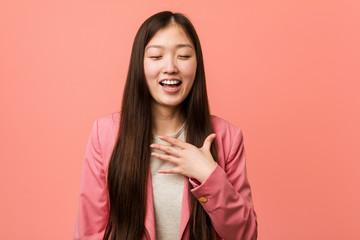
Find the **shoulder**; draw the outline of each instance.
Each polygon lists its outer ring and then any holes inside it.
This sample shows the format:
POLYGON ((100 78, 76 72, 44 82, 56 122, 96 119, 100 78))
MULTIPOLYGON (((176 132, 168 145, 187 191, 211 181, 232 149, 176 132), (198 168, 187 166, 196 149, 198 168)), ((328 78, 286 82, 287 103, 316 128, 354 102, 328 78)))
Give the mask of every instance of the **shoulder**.
POLYGON ((120 114, 119 112, 115 112, 104 116, 96 120, 93 125, 93 130, 92 128, 93 133, 97 138, 98 143, 100 147, 100 150, 102 153, 104 161, 107 163, 110 157, 115 143, 117 138, 119 127, 120 118, 120 114))
POLYGON ((242 130, 231 123, 219 117, 212 115, 211 118, 214 132, 217 134, 215 140, 217 145, 218 155, 218 162, 221 167, 225 168, 226 161, 234 155, 239 149, 243 143, 243 137, 242 130))
POLYGON ((232 138, 239 134, 242 135, 242 130, 231 123, 217 116, 213 115, 211 115, 211 119, 214 131, 217 135, 223 136, 227 136, 231 138, 232 138))
POLYGON ((97 123, 99 127, 104 128, 108 128, 113 126, 114 125, 118 125, 120 120, 120 112, 115 112, 110 114, 109 114, 102 117, 96 120, 97 123))
POLYGON ((102 135, 112 135, 117 133, 119 126, 120 117, 120 113, 119 112, 115 112, 104 116, 100 118, 95 121, 94 125, 96 125, 97 131, 99 135, 100 138, 101 136, 102 135))
POLYGON ((116 135, 118 131, 120 119, 120 114, 119 112, 115 112, 104 116, 96 120, 95 123, 97 128, 98 134, 100 139, 107 138, 112 138, 112 136, 116 135))

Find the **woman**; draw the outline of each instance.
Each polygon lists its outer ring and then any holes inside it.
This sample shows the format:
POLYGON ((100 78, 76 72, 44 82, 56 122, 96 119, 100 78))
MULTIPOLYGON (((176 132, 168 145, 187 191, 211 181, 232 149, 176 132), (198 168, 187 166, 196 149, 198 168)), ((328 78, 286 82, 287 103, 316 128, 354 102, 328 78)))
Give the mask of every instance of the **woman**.
POLYGON ((121 113, 114 113, 98 120, 94 123, 87 148, 83 168, 79 204, 79 210, 74 239, 213 239, 257 239, 257 221, 252 202, 250 187, 246 175, 244 144, 241 130, 220 118, 210 115, 206 90, 203 60, 199 39, 190 21, 179 13, 161 12, 152 16, 143 23, 136 35, 133 45, 128 74, 123 97, 121 113))

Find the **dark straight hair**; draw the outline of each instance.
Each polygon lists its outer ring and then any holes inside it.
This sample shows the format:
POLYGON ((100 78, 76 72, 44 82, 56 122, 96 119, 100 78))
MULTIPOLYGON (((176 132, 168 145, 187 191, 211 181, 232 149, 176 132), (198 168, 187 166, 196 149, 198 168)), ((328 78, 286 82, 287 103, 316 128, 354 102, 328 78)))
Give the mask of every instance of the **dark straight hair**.
MULTIPOLYGON (((105 240, 132 240, 141 239, 144 235, 149 237, 144 224, 146 211, 147 183, 149 171, 152 136, 152 125, 151 102, 152 98, 146 83, 143 64, 145 47, 153 36, 160 30, 165 28, 171 24, 176 24, 182 27, 194 45, 196 53, 197 63, 196 75, 192 89, 182 104, 182 112, 186 122, 186 141, 200 148, 206 137, 213 132, 208 102, 205 79, 205 74, 201 46, 196 31, 188 18, 181 14, 164 11, 156 14, 147 19, 141 26, 136 34, 132 49, 130 62, 123 96, 118 137, 113 150, 109 164, 108 179, 108 190, 110 206, 108 220, 104 236, 105 240)), ((215 233, 210 218, 196 198, 190 193, 191 198, 190 235, 190 239, 203 240, 211 239, 215 233)), ((215 143, 211 145, 212 158, 217 159, 215 143)), ((189 191, 193 187, 189 183, 189 191)))

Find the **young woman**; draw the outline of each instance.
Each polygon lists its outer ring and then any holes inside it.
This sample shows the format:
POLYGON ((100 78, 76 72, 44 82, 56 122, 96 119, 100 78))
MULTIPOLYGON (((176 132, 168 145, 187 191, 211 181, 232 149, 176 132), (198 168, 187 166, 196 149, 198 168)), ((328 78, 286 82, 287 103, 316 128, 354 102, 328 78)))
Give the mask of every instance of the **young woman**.
POLYGON ((109 115, 98 120, 94 123, 88 144, 84 161, 79 200, 79 209, 74 239, 107 239, 111 240, 128 239, 172 240, 177 239, 221 239, 236 240, 257 238, 257 221, 252 202, 250 186, 246 174, 244 144, 241 130, 220 118, 210 115, 207 96, 203 60, 199 39, 193 26, 187 18, 181 14, 168 12, 161 12, 152 16, 143 23, 136 35, 133 45, 128 74, 123 97, 121 112, 109 115))

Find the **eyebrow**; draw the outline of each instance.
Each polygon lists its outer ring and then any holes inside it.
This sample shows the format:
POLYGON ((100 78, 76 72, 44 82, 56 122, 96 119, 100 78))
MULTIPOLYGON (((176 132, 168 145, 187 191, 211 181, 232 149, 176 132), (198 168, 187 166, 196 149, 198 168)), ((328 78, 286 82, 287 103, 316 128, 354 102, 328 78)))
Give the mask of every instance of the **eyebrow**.
MULTIPOLYGON (((176 48, 180 48, 187 47, 194 48, 189 44, 186 43, 182 44, 178 44, 177 43, 176 48)), ((149 49, 150 48, 164 48, 164 46, 160 45, 150 45, 146 47, 145 50, 149 49)))

